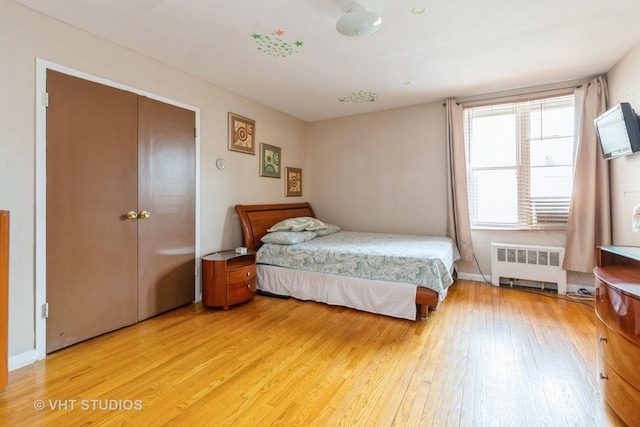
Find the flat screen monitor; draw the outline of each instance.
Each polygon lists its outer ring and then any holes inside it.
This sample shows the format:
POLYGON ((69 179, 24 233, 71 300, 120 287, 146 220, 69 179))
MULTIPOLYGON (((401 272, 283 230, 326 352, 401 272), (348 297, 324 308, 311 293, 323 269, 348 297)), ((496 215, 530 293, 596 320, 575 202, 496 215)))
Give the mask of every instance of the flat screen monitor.
POLYGON ((598 117, 594 121, 603 156, 607 160, 631 154, 640 150, 640 129, 638 123, 638 118, 629 103, 620 103, 598 117))

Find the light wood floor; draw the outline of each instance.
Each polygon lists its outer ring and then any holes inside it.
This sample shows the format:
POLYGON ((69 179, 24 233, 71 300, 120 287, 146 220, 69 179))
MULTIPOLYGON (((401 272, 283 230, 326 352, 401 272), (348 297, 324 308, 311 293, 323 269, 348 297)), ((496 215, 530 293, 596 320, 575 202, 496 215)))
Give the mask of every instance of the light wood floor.
POLYGON ((200 305, 188 306, 60 351, 35 364, 9 373, 9 386, 0 396, 0 425, 12 426, 61 425, 214 425, 255 426, 259 425, 380 426, 613 426, 622 425, 601 401, 596 376, 594 312, 592 306, 516 290, 497 288, 477 282, 458 280, 443 305, 425 322, 412 322, 316 303, 260 297, 227 311, 205 309, 200 305))

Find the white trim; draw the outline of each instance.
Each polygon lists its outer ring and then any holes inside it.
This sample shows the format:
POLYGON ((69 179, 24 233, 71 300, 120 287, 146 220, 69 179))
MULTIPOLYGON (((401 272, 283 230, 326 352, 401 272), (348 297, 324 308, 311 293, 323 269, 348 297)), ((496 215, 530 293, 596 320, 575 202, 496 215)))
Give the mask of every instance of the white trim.
MULTIPOLYGON (((484 283, 491 286, 492 276, 488 275, 482 276, 481 274, 463 273, 458 272, 458 278, 465 280, 470 280, 484 283), (486 279, 488 282, 485 281, 485 277, 486 279)), ((567 293, 577 293, 579 289, 585 289, 594 293, 595 293, 595 287, 581 284, 577 284, 567 283, 567 293)))
POLYGON ((480 282, 485 282, 485 277, 487 281, 488 279, 488 284, 491 284, 491 276, 485 275, 484 277, 480 274, 475 274, 460 272, 458 270, 458 278, 462 279, 463 280, 470 280, 480 282))
POLYGON ((46 302, 46 108, 42 101, 42 95, 46 90, 46 75, 47 63, 36 57, 36 89, 35 98, 36 114, 35 123, 36 127, 35 132, 35 213, 35 298, 34 314, 35 334, 35 361, 46 357, 46 320, 42 316, 41 308, 46 302))
POLYGON ((9 357, 8 362, 8 370, 11 371, 28 365, 34 363, 37 359, 36 354, 36 350, 29 350, 29 351, 13 356, 9 357))
POLYGON ((16 367, 23 366, 21 361, 29 359, 28 363, 42 359, 46 356, 46 320, 42 316, 41 308, 46 302, 46 108, 41 99, 46 90, 46 73, 49 69, 97 83, 130 92, 185 109, 194 111, 197 131, 195 138, 196 159, 195 172, 196 176, 195 189, 195 268, 198 273, 194 284, 195 290, 195 302, 201 301, 201 286, 199 262, 200 256, 200 120, 200 109, 196 107, 95 76, 38 58, 36 58, 36 88, 35 153, 35 262, 35 304, 34 308, 35 322, 35 350, 33 356, 30 351, 17 356, 16 367))

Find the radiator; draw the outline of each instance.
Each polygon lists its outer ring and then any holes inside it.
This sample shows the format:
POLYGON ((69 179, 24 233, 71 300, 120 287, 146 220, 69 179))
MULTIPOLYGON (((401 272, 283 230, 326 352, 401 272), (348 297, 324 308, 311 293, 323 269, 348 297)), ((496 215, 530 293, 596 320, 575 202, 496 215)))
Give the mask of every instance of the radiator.
POLYGON ((564 255, 564 248, 557 246, 545 246, 499 243, 491 243, 491 267, 492 285, 499 286, 500 278, 515 279, 540 282, 542 289, 548 283, 556 283, 558 294, 566 294, 566 272, 562 267, 564 255))

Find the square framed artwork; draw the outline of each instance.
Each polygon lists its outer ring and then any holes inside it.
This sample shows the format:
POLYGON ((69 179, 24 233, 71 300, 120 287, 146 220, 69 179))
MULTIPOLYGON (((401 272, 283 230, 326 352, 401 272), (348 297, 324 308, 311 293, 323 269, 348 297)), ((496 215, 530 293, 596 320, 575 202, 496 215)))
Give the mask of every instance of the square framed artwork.
POLYGON ((235 151, 255 155, 255 121, 248 118, 237 115, 233 113, 228 113, 229 137, 229 141, 228 150, 235 151))
POLYGON ((290 167, 286 167, 286 173, 285 171, 286 181, 286 196, 302 196, 302 169, 290 167))
POLYGON ((267 144, 261 142, 260 147, 260 176, 268 177, 281 178, 281 148, 267 144))

